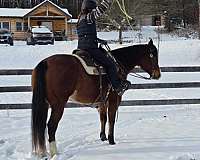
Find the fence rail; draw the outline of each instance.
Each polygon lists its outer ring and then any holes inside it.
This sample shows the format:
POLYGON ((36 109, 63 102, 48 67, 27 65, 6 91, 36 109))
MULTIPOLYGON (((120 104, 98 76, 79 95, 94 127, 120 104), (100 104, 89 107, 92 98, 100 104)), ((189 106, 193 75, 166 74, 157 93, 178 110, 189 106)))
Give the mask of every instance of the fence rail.
MULTIPOLYGON (((181 67, 159 67, 161 68, 161 72, 200 72, 200 66, 185 66, 181 67)), ((5 70, 0 70, 0 75, 31 75, 32 71, 31 69, 3 69, 5 70)), ((144 72, 141 69, 137 68, 132 71, 134 72, 144 72)))
MULTIPOLYGON (((157 83, 141 84, 132 84, 129 89, 157 89, 174 88, 199 88, 200 86, 200 82, 187 82, 183 83, 157 83)), ((11 92, 31 92, 32 90, 31 86, 10 86, 8 87, 0 87, 0 93, 11 92)))
MULTIPOLYGON (((121 106, 136 106, 153 105, 178 105, 185 104, 200 104, 200 99, 162 99, 160 100, 134 100, 122 101, 120 105, 121 106)), ((31 109, 31 104, 29 103, 24 103, 22 104, 0 104, 0 110, 9 109, 31 109)), ((68 102, 65 108, 76 108, 85 107, 89 107, 93 108, 97 106, 87 105, 82 105, 68 102)))
MULTIPOLYGON (((165 105, 186 104, 200 104, 200 98, 195 98, 197 99, 170 99, 150 100, 135 100, 123 101, 121 102, 121 106, 130 106, 151 105, 165 105)), ((130 88, 131 89, 154 89, 175 88, 200 88, 200 82, 187 82, 181 83, 156 83, 136 84, 132 84, 130 88)), ((193 66, 191 67, 161 67, 161 72, 200 72, 200 66, 193 66)), ((32 89, 31 86, 10 86, 8 87, 0 87, 0 93, 15 92, 31 92, 32 89)), ((0 74, 1 76, 10 75, 31 75, 32 71, 31 69, 22 69, 16 70, 18 69, 13 69, 11 70, 0 70, 0 74)), ((32 108, 30 103, 26 103, 24 104, 0 104, 0 110, 3 109, 28 109, 32 108)), ((68 103, 67 106, 72 108, 76 108, 80 107, 80 104, 68 103)), ((133 72, 144 72, 140 69, 134 69, 133 72)))

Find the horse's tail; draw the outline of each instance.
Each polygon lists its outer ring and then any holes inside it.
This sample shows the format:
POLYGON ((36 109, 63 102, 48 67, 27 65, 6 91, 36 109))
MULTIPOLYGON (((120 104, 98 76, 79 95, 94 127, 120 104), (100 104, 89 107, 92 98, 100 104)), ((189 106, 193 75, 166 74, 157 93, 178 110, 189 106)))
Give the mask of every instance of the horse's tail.
POLYGON ((46 151, 46 147, 45 134, 46 124, 48 112, 48 104, 46 100, 46 85, 45 80, 47 68, 47 62, 45 61, 41 61, 32 72, 32 87, 33 91, 32 100, 32 145, 33 152, 40 153, 44 152, 46 151))

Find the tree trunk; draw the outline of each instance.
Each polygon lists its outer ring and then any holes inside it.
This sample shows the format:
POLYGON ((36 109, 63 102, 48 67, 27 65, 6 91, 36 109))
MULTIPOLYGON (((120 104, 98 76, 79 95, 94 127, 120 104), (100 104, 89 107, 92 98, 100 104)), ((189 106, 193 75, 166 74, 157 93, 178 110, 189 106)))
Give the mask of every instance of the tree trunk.
POLYGON ((122 27, 120 25, 119 30, 119 43, 122 44, 122 27))
POLYGON ((200 0, 198 0, 199 4, 199 14, 198 12, 199 16, 199 23, 198 27, 199 35, 199 40, 200 38, 200 0))
POLYGON ((182 0, 182 14, 183 20, 184 28, 186 28, 186 23, 185 10, 185 4, 183 3, 186 3, 182 0))

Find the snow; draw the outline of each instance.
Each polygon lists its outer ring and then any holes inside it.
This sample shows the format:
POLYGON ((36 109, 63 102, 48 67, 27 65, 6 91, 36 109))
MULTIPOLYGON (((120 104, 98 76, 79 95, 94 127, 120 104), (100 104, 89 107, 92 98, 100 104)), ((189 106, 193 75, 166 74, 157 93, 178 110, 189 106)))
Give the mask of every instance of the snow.
POLYGON ((67 23, 73 23, 77 24, 78 23, 78 19, 71 19, 67 21, 69 22, 67 23))
POLYGON ((31 9, 27 9, 15 8, 0 8, 0 17, 22 17, 31 11, 31 9))
POLYGON ((48 28, 44 26, 39 26, 41 27, 36 27, 32 28, 32 32, 35 33, 52 33, 48 28))
MULTIPOLYGON (((200 110, 199 105, 173 105, 171 106, 148 106, 120 107, 115 127, 115 133, 116 145, 112 146, 105 142, 99 141, 99 132, 100 126, 98 114, 96 109, 86 108, 66 109, 59 125, 56 136, 59 154, 56 159, 61 160, 103 160, 134 160, 132 159, 141 160, 200 160, 200 110)), ((31 136, 30 123, 31 114, 30 110, 2 110, 0 113, 1 128, 0 133, 0 160, 33 160, 37 159, 31 154, 31 136)), ((25 42, 19 41, 15 41, 14 46, 4 45, 0 45, 0 69, 31 69, 35 67, 39 61, 51 55, 56 54, 70 53, 77 47, 77 41, 71 41, 55 42, 55 45, 43 45, 27 46, 25 42)), ((160 66, 199 66, 199 61, 200 41, 174 37, 162 34, 161 37, 159 59, 160 66)), ((200 88, 190 88, 186 89, 161 89, 139 90, 129 90, 124 95, 122 100, 148 99, 193 98, 199 98, 200 88)), ((200 78, 200 72, 193 73, 162 73, 161 79, 157 81, 147 81, 135 78, 129 75, 128 79, 133 83, 189 82, 198 82, 200 78)), ((31 103, 31 93, 0 93, 0 103, 31 103)), ((30 76, 0 76, 0 86, 27 85, 31 84, 30 76)), ((143 36, 142 43, 147 43, 149 37, 152 37, 157 47, 157 36, 152 27, 144 27, 141 32, 143 36)), ((116 32, 99 33, 99 37, 110 40, 116 40, 118 36, 116 32)), ((128 40, 133 39, 135 44, 138 43, 137 34, 140 32, 136 31, 134 32, 128 32, 123 34, 128 40)), ((127 46, 133 44, 127 43, 122 45, 116 44, 110 44, 111 49, 127 46)))

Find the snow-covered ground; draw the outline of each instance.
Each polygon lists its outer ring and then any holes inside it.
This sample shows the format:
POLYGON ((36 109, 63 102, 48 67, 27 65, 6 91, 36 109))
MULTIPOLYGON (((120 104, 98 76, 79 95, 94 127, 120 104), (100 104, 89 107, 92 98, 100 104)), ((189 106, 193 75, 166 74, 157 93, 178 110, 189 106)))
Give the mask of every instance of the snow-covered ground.
MULTIPOLYGON (((64 160, 68 159, 73 160, 114 160, 134 160, 132 159, 141 160, 200 160, 200 110, 199 105, 175 105, 171 106, 164 106, 120 107, 118 120, 116 124, 115 136, 117 145, 111 146, 108 143, 99 141, 99 119, 97 110, 89 108, 66 109, 57 132, 57 141, 59 153, 58 160, 64 160)), ((32 160, 35 158, 31 155, 30 110, 5 110, 0 112, 0 160, 32 160)), ((65 42, 56 42, 55 45, 47 45, 26 46, 25 42, 15 42, 15 46, 11 47, 7 45, 0 45, 0 69, 32 69, 41 60, 56 53, 70 53, 77 47, 77 41, 69 41, 65 42)), ((160 66, 198 66, 200 59, 200 40, 186 40, 182 38, 172 38, 167 35, 161 35, 159 62, 160 66)), ((172 89, 130 90, 125 93, 123 97, 124 100, 143 99, 199 98, 200 89, 190 88, 188 89, 172 89)), ((162 73, 162 78, 158 81, 152 82, 198 82, 200 78, 200 72, 193 73, 162 73)), ((0 93, 0 103, 30 103, 31 99, 31 93, 6 93, 8 94, 0 93)), ((25 85, 30 85, 30 76, 0 76, 0 86, 25 85)), ((143 40, 145 44, 149 37, 153 38, 157 47, 157 35, 150 26, 142 30, 143 40)), ((98 33, 100 37, 109 40, 113 40, 117 39, 117 32, 98 33)), ((129 39, 133 39, 137 44, 137 32, 123 34, 129 39)), ((151 83, 152 81, 148 81, 137 79, 130 76, 128 78, 133 83, 151 83)), ((112 49, 125 46, 132 44, 125 44, 121 45, 115 44, 110 44, 112 49)))

